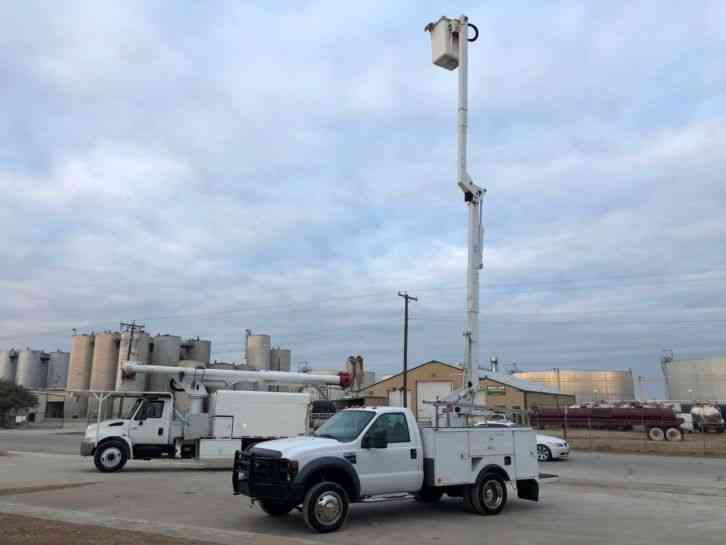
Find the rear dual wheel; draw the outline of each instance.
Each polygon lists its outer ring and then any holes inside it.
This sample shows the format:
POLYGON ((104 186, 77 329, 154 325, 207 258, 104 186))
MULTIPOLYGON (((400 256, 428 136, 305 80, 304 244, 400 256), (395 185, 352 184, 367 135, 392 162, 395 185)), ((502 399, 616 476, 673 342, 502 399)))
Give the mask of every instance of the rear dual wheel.
POLYGON ((482 515, 495 515, 500 513, 504 509, 507 499, 506 481, 496 473, 485 473, 478 478, 476 483, 465 487, 463 492, 464 500, 464 506, 467 511, 482 515))

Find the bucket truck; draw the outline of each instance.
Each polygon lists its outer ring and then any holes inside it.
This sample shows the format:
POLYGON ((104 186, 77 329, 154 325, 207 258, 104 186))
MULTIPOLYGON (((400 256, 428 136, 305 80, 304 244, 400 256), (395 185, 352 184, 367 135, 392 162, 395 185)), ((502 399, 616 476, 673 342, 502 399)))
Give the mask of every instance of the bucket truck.
POLYGON ((228 461, 232 466, 235 450, 244 450, 260 441, 297 436, 308 432, 310 394, 222 389, 239 382, 309 385, 337 385, 346 388, 350 383, 350 374, 343 372, 333 376, 288 372, 213 369, 146 365, 130 362, 122 368, 124 378, 132 378, 136 372, 168 376, 171 392, 119 392, 95 393, 98 399, 120 397, 136 399, 125 418, 100 421, 87 427, 81 446, 81 456, 93 456, 96 468, 102 472, 120 471, 130 459, 195 459, 201 461, 228 461))

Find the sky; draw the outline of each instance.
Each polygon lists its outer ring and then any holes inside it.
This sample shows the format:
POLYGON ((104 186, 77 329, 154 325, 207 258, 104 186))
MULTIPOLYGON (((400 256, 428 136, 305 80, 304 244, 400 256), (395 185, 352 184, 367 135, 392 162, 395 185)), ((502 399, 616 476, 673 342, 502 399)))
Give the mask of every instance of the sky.
POLYGON ((0 3, 0 226, 4 240, 0 273, 0 348, 69 349, 71 331, 117 329, 120 321, 138 320, 151 332, 211 338, 215 360, 239 361, 245 328, 272 335, 273 344, 292 349, 293 361, 324 369, 341 368, 348 355, 362 354, 368 369, 383 375, 401 370, 403 289, 420 299, 411 303, 409 362, 463 360, 465 318, 466 208, 455 181, 457 73, 433 66, 425 24, 442 16, 466 13, 481 35, 470 47, 469 173, 487 191, 484 207, 484 268, 481 273, 481 362, 496 355, 505 367, 516 362, 519 368, 629 369, 650 381, 649 395, 660 395, 662 349, 673 349, 676 358, 726 355, 726 69, 725 3, 719 2, 457 2, 443 8, 440 2, 68 2, 56 6, 41 2, 0 3))

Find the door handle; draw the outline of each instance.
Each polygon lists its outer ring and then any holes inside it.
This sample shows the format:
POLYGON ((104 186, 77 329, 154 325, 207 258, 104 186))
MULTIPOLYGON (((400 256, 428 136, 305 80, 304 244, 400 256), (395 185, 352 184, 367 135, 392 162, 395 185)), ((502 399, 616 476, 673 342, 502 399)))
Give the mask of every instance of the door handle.
POLYGON ((417 449, 413 448, 411 449, 410 450, 410 458, 413 459, 417 459, 417 449))
POLYGON ((159 427, 157 432, 158 436, 162 436, 163 434, 163 427, 159 427))

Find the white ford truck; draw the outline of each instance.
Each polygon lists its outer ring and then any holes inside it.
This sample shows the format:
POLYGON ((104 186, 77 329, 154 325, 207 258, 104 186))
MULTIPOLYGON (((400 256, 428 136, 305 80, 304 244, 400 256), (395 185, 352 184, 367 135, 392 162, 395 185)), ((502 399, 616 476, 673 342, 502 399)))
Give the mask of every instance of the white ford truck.
POLYGON ((360 502, 396 494, 412 493, 418 502, 437 502, 444 495, 462 498, 467 510, 482 515, 496 515, 505 507, 508 487, 516 491, 519 498, 537 501, 539 496, 539 477, 535 432, 527 428, 436 427, 420 428, 410 410, 398 407, 346 409, 335 415, 310 436, 267 441, 235 453, 233 484, 235 495, 246 495, 270 516, 282 516, 299 507, 309 528, 321 533, 335 531, 345 522, 351 502, 360 502))

